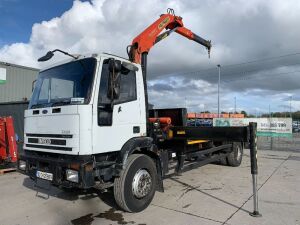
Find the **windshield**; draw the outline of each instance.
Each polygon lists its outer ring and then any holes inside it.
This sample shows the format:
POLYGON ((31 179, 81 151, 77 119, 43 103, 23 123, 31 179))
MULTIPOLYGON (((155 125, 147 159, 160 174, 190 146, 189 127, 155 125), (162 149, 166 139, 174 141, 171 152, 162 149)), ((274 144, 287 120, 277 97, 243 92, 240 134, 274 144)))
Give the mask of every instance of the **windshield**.
POLYGON ((89 101, 93 81, 96 62, 96 58, 87 58, 72 62, 55 67, 49 69, 41 72, 35 85, 34 91, 30 103, 29 108, 37 108, 71 104, 87 104, 89 101))

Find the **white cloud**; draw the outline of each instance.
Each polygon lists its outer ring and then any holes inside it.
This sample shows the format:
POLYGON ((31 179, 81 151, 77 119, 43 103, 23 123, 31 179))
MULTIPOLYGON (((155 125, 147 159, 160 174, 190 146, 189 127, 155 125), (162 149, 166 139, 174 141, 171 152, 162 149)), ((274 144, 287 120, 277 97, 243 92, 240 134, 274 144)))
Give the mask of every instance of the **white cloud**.
MULTIPOLYGON (((135 0, 124 1, 120 0, 94 0, 90 2, 82 2, 75 0, 72 8, 60 16, 47 21, 40 22, 33 25, 32 32, 29 43, 21 43, 5 46, 0 51, 1 60, 15 62, 17 58, 19 63, 34 66, 41 66, 36 63, 36 58, 50 49, 59 48, 72 52, 92 52, 107 51, 125 55, 125 48, 131 42, 132 38, 144 29, 169 7, 174 8, 176 13, 184 18, 184 22, 188 28, 206 38, 211 39, 214 45, 211 62, 215 64, 220 61, 233 62, 237 55, 243 59, 255 54, 251 50, 255 45, 260 46, 260 42, 270 41, 270 45, 264 46, 259 50, 267 55, 273 50, 268 49, 275 40, 281 47, 291 42, 285 41, 285 35, 298 34, 300 31, 286 32, 286 26, 292 27, 300 18, 298 12, 300 8, 299 2, 295 1, 248 1, 244 0, 232 1, 204 1, 200 3, 196 1, 185 2, 176 0, 166 2, 158 0, 147 0, 143 1, 135 0), (281 32, 276 35, 270 36, 270 40, 260 39, 271 33, 278 32, 279 27, 281 32), (29 51, 30 55, 24 54, 24 50, 29 51), (271 24, 273 19, 278 24, 271 24), (293 9, 288 13, 288 9, 293 9), (260 24, 258 20, 263 20, 260 24), (267 28, 269 24, 273 26, 267 28)), ((162 68, 163 71, 173 72, 182 67, 182 69, 197 68, 201 65, 208 65, 205 48, 183 38, 173 35, 168 40, 158 44, 153 50, 149 59, 154 65, 161 66, 167 63, 174 62, 179 65, 173 69, 162 68)), ((152 71, 159 71, 158 68, 152 71)))
MULTIPOLYGON (((254 1, 240 0, 231 1, 223 0, 207 0, 199 2, 198 0, 185 1, 175 0, 170 1, 152 0, 95 0, 83 2, 75 0, 72 7, 60 16, 47 21, 43 21, 33 25, 29 43, 18 43, 3 46, 0 50, 0 60, 35 67, 42 67, 48 63, 39 64, 36 59, 50 50, 58 48, 73 53, 102 52, 109 52, 126 57, 126 46, 131 44, 132 39, 169 8, 174 8, 176 14, 182 16, 186 26, 194 32, 205 38, 212 40, 213 46, 211 59, 208 60, 205 48, 195 43, 175 34, 160 43, 152 49, 149 55, 149 68, 150 80, 164 80, 157 74, 174 73, 181 71, 191 71, 214 66, 221 63, 222 65, 251 60, 257 58, 270 57, 300 51, 300 31, 298 27, 300 19, 300 2, 296 0, 283 1, 279 0, 254 1)), ((215 80, 200 81, 198 75, 194 74, 181 79, 180 89, 185 90, 193 83, 198 90, 192 93, 188 91, 182 91, 179 95, 172 93, 175 102, 182 101, 182 96, 187 96, 190 104, 195 110, 214 102, 215 80), (192 95, 202 95, 206 95, 202 102, 192 95)), ((280 81, 276 81, 272 88, 272 81, 266 86, 260 84, 259 88, 280 89, 280 81)), ((254 81, 242 84, 241 92, 245 87, 254 88, 258 83, 254 81)), ((239 84, 232 83, 226 87, 226 91, 234 90, 239 84)), ((57 54, 50 63, 59 60, 65 56, 57 54)), ((161 97, 161 93, 152 93, 158 102, 161 97)), ((290 83, 296 84, 300 79, 293 78, 290 83)), ((276 65, 272 65, 272 71, 276 69, 276 65)), ((299 86, 292 85, 294 89, 300 88, 299 86)), ((167 77, 165 82, 170 82, 167 77)), ((258 73, 261 68, 257 67, 258 73)))

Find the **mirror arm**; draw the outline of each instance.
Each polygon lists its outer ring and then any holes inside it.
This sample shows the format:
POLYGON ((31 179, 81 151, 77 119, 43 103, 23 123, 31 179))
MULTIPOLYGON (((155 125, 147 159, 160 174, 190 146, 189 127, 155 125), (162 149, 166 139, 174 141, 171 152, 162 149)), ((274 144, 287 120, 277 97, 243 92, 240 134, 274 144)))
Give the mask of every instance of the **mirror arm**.
POLYGON ((53 53, 57 51, 69 56, 75 59, 78 59, 79 56, 75 56, 69 53, 59 49, 56 49, 51 52, 53 53))

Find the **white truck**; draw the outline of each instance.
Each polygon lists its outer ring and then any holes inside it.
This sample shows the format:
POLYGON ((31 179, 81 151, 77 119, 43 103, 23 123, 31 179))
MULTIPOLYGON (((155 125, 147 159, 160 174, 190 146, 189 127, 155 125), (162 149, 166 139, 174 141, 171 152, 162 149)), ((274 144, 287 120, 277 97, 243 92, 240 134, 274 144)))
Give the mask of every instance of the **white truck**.
POLYGON ((129 60, 110 54, 73 55, 57 49, 46 54, 39 61, 49 60, 58 51, 71 57, 70 59, 42 70, 37 79, 29 106, 25 113, 24 142, 24 153, 19 156, 18 165, 19 171, 28 175, 36 181, 40 179, 48 181, 53 185, 64 188, 80 188, 84 189, 93 188, 104 189, 113 188, 116 202, 123 210, 130 212, 138 212, 146 208, 153 198, 156 190, 163 191, 163 180, 169 172, 168 165, 170 160, 175 153, 177 161, 176 173, 180 173, 188 169, 190 164, 202 165, 218 160, 231 166, 239 166, 242 160, 243 148, 243 143, 248 141, 248 127, 194 127, 186 126, 186 110, 182 108, 149 110, 146 78, 147 54, 153 45, 173 32, 180 34, 201 44, 210 49, 211 43, 194 34, 183 26, 181 17, 175 16, 173 11, 169 10, 167 14, 163 14, 160 18, 134 39, 132 45, 128 47, 129 60), (168 29, 165 33, 159 34, 164 28, 168 29), (187 168, 183 166, 188 162, 187 168))

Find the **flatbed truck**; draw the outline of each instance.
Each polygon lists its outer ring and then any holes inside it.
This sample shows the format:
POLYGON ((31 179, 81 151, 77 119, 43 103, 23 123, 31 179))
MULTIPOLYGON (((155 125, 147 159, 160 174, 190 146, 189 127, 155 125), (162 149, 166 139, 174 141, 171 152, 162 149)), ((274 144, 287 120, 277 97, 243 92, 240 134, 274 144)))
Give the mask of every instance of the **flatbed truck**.
POLYGON ((43 61, 49 60, 57 51, 69 55, 70 59, 44 69, 40 73, 36 82, 29 106, 25 112, 24 153, 19 156, 18 163, 19 171, 29 176, 36 181, 42 179, 48 181, 52 185, 66 189, 79 188, 84 189, 95 188, 103 190, 113 188, 114 197, 119 207, 127 212, 138 212, 144 210, 151 202, 156 191, 163 191, 163 181, 169 173, 169 162, 175 154, 177 162, 175 173, 180 174, 193 166, 199 166, 212 162, 219 161, 230 166, 239 166, 242 160, 244 143, 249 142, 249 127, 191 127, 186 124, 186 108, 148 109, 147 78, 147 55, 151 47, 174 32, 203 45, 210 50, 211 42, 201 38, 183 26, 182 18, 175 15, 173 9, 164 14, 137 37, 128 48, 129 59, 122 58, 108 53, 84 55, 73 55, 58 49, 49 52, 38 60, 43 61), (160 34, 164 28, 168 29, 165 33, 160 34))

